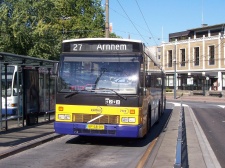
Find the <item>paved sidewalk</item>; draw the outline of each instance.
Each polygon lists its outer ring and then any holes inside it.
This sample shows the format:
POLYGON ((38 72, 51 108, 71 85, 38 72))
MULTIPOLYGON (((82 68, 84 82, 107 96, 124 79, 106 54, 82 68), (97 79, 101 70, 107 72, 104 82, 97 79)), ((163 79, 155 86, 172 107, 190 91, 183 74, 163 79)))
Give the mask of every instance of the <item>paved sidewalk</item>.
POLYGON ((17 153, 22 151, 36 146, 41 144, 59 137, 61 137, 62 136, 55 133, 54 134, 53 120, 49 122, 40 124, 33 126, 28 126, 21 128, 16 128, 3 132, 5 131, 0 132, 0 159, 2 159, 9 156, 17 153))
MULTIPOLYGON (((188 165, 190 168, 194 167, 199 168, 221 168, 221 167, 203 132, 194 115, 192 109, 187 106, 184 107, 185 123, 186 127, 187 147, 187 156, 183 156, 188 158, 188 165)), ((178 129, 180 117, 180 106, 175 106, 173 109, 172 115, 168 124, 164 132, 161 133, 158 140, 157 149, 155 149, 156 154, 154 158, 147 163, 146 167, 157 168, 169 168, 174 167, 175 160, 176 156, 176 148, 178 133, 178 129)))
POLYGON ((175 96, 178 98, 174 99, 174 96, 168 95, 166 97, 168 101, 178 101, 176 102, 185 101, 201 102, 213 103, 216 102, 220 103, 224 103, 225 105, 225 95, 224 97, 208 96, 201 96, 195 95, 197 96, 193 95, 192 96, 188 95, 184 95, 180 97, 180 95, 175 96))

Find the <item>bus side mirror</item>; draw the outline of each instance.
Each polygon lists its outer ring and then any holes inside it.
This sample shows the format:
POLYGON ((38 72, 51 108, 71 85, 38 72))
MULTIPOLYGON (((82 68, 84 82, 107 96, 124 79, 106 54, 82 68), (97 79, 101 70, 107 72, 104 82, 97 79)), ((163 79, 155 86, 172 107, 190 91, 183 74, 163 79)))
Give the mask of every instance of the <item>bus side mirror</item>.
POLYGON ((23 92, 23 88, 21 84, 19 87, 19 93, 21 96, 23 92))
POLYGON ((142 72, 141 71, 139 77, 140 87, 144 87, 144 73, 142 72))
POLYGON ((151 75, 146 75, 146 87, 151 87, 151 75))

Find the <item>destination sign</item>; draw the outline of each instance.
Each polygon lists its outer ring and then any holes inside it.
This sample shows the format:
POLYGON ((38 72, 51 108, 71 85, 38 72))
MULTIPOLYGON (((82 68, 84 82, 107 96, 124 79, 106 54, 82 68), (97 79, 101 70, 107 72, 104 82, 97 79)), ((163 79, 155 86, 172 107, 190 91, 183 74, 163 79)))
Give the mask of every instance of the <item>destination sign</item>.
POLYGON ((133 45, 131 44, 112 44, 114 43, 106 44, 96 44, 80 43, 71 43, 70 46, 70 52, 78 52, 82 51, 91 52, 89 51, 96 52, 102 52, 100 51, 109 52, 117 52, 115 51, 122 52, 132 52, 133 50, 133 45))
POLYGON ((138 52, 142 51, 142 46, 141 44, 136 42, 118 41, 106 41, 102 40, 104 41, 74 41, 64 42, 62 48, 63 46, 62 51, 65 52, 118 52, 122 53, 133 52, 138 52))

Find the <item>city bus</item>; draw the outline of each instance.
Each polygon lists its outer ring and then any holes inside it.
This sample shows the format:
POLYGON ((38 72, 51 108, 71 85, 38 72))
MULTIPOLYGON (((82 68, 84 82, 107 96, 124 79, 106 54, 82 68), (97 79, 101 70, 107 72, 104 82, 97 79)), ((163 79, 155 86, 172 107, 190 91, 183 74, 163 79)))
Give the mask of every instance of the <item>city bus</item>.
POLYGON ((19 94, 19 87, 21 84, 21 80, 17 80, 22 78, 18 78, 18 75, 21 75, 21 70, 19 70, 18 66, 14 65, 8 65, 5 71, 5 66, 1 66, 1 79, 2 97, 2 110, 1 112, 2 116, 8 115, 6 116, 14 116, 18 114, 18 107, 21 102, 22 104, 22 96, 18 96, 19 94), (6 112, 6 106, 7 108, 7 113, 6 112))
POLYGON ((158 122, 164 110, 166 101, 164 79, 165 81, 165 73, 157 62, 155 56, 151 55, 149 50, 142 42, 138 40, 110 38, 85 38, 81 39, 76 39, 64 40, 62 43, 62 50, 58 67, 56 101, 54 129, 56 133, 85 136, 125 137, 134 138, 140 138, 145 136, 153 125, 158 122))

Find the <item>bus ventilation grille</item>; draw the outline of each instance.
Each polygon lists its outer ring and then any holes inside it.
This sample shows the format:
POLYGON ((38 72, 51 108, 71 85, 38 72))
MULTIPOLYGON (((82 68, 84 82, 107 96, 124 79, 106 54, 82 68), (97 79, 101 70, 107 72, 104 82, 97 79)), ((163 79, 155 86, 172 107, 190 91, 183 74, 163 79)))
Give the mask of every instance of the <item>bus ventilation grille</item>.
POLYGON ((97 119, 94 120, 90 123, 97 124, 119 124, 119 119, 120 119, 119 115, 104 115, 101 117, 98 116, 101 116, 98 114, 73 114, 73 122, 77 122, 86 123, 91 120, 95 118, 97 119), (98 118, 96 117, 99 117, 99 118, 98 118))

